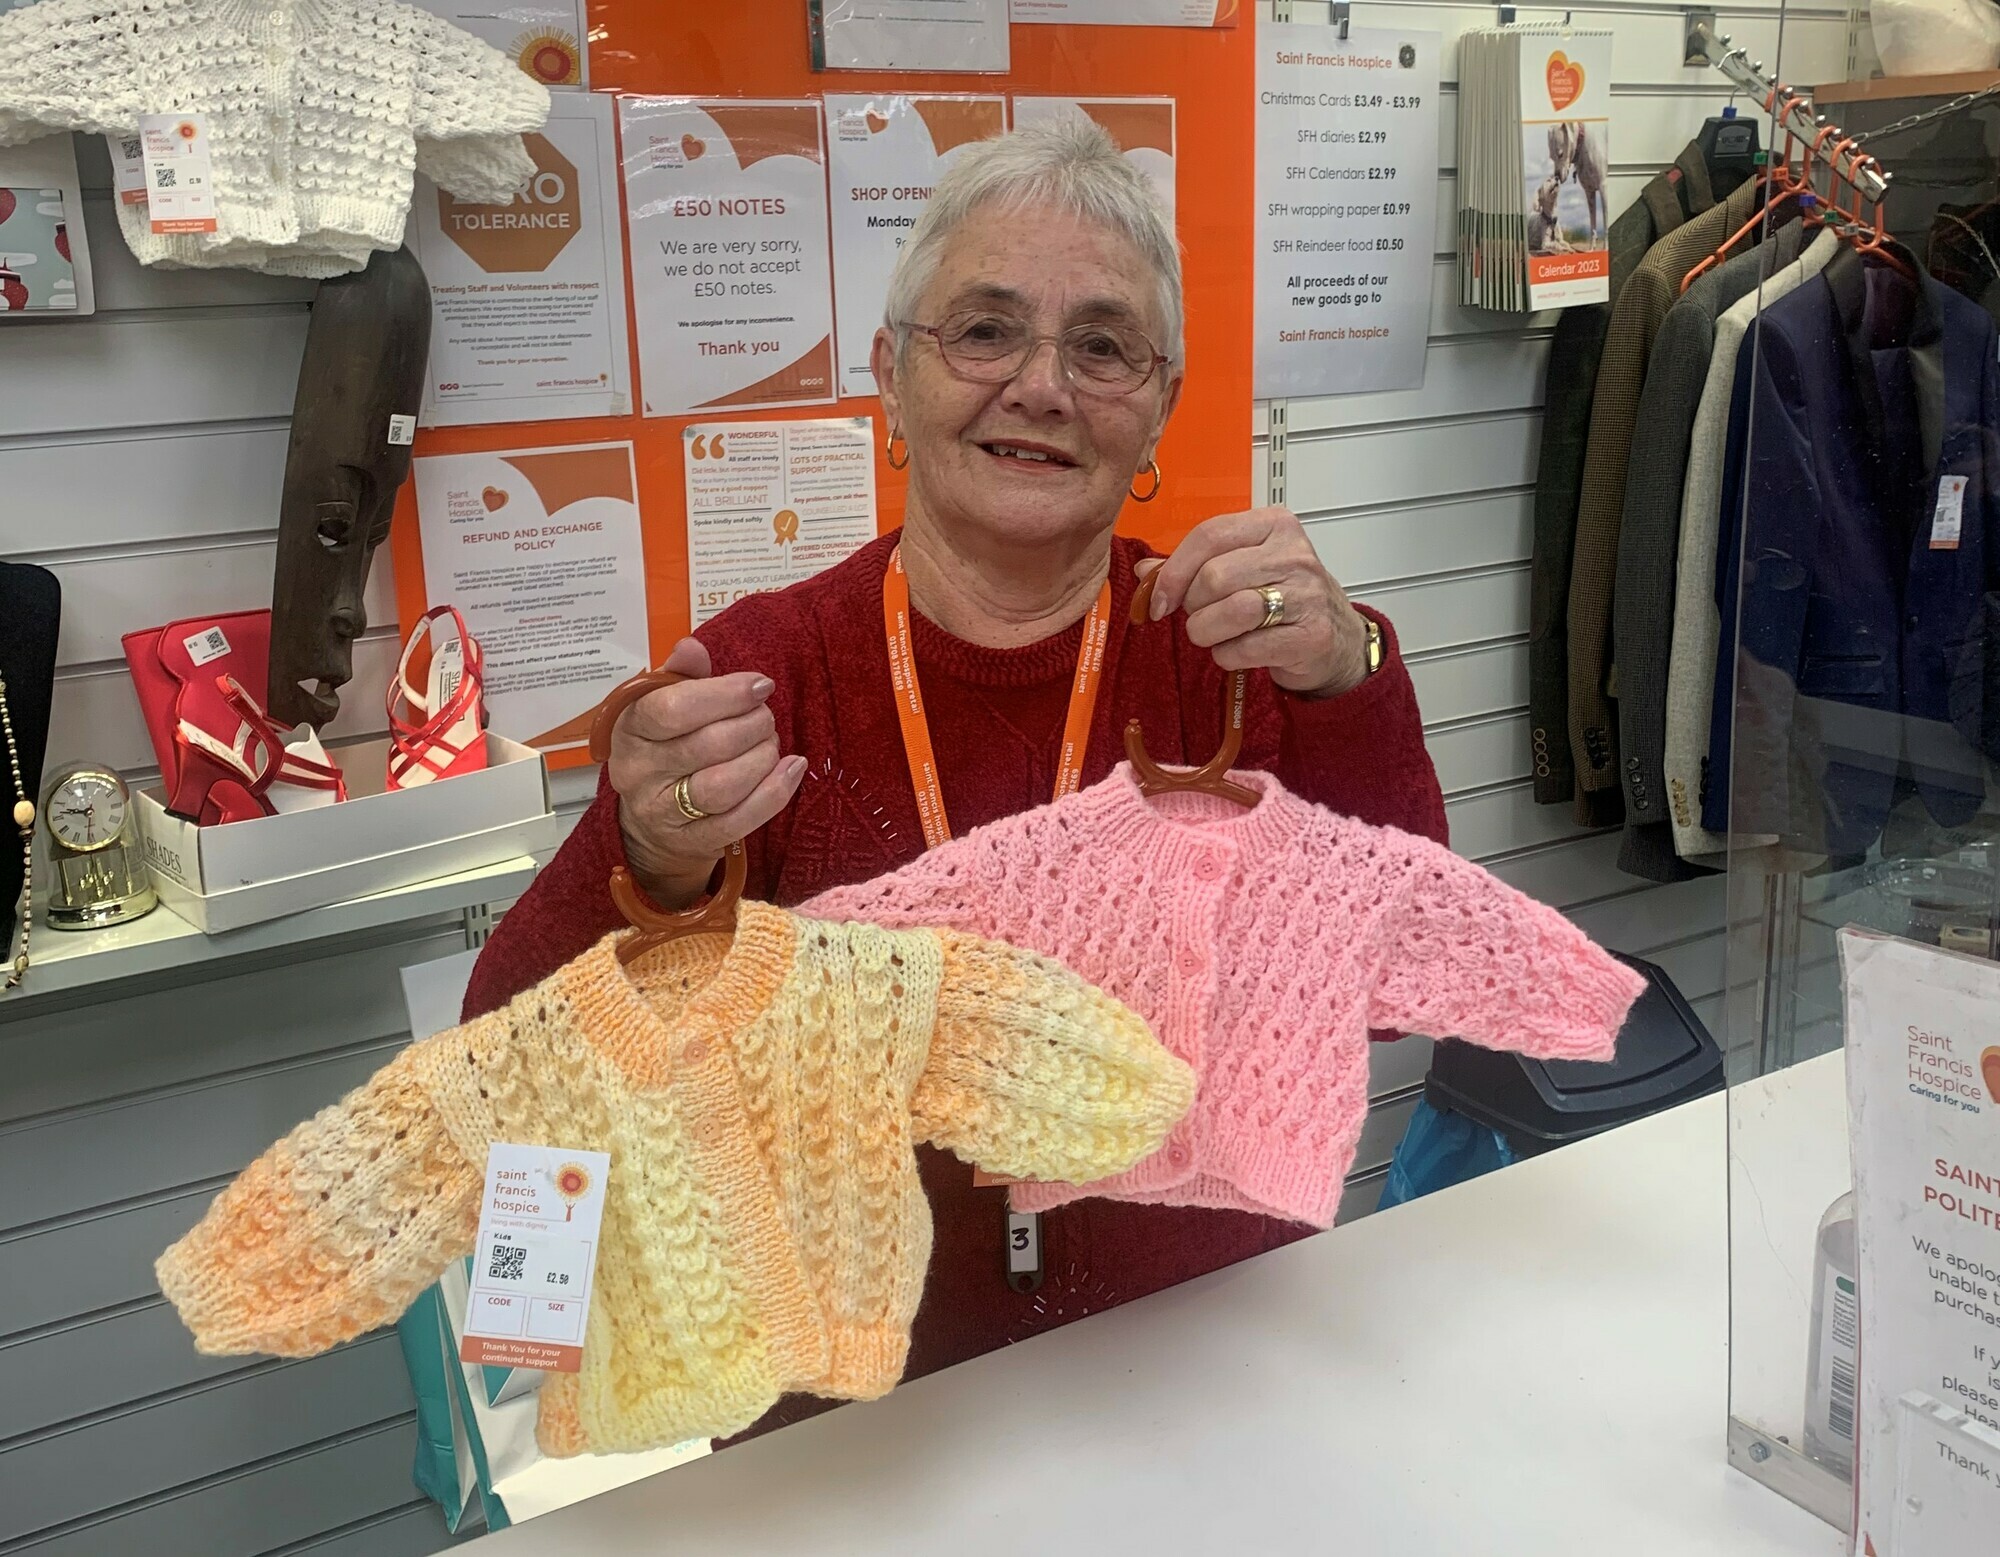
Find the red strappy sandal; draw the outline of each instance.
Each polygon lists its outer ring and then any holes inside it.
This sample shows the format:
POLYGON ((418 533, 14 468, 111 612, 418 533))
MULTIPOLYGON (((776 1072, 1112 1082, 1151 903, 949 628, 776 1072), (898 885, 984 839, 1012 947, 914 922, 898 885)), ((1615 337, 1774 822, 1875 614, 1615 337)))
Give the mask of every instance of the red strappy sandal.
POLYGON ((327 755, 314 728, 303 723, 287 736, 258 702, 233 676, 220 677, 223 699, 245 724, 253 726, 262 742, 278 756, 276 771, 270 776, 265 796, 275 814, 289 814, 348 800, 343 770, 327 755))
POLYGON ((177 762, 174 790, 167 809, 207 827, 272 815, 274 809, 265 797, 281 760, 282 747, 257 723, 244 717, 238 709, 247 695, 231 675, 195 676, 183 685, 176 706, 174 738, 177 762))
POLYGON ((483 769, 487 763, 483 700, 483 655, 456 608, 446 605, 430 609, 411 633, 389 688, 387 711, 391 734, 387 786, 391 790, 413 788, 437 780, 483 769), (420 693, 409 683, 410 662, 419 643, 427 638, 431 646, 425 691, 420 693))

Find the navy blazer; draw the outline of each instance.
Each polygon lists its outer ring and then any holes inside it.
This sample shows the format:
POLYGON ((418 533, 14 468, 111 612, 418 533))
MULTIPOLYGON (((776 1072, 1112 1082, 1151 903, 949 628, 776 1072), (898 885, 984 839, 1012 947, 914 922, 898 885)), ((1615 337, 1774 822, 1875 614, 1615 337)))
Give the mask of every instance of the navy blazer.
POLYGON ((1763 312, 1739 359, 1726 449, 1717 597, 1723 627, 1716 668, 1704 826, 1736 832, 1774 834, 1796 847, 1833 854, 1861 853, 1878 839, 1891 806, 1913 787, 1939 826, 1959 826, 1977 813, 1985 794, 1985 635, 2000 557, 1999 373, 1994 322, 1978 307, 1928 277, 1917 287, 1845 248, 1822 274, 1763 312), (1963 479, 1957 540, 1952 544, 1941 494, 1963 479))

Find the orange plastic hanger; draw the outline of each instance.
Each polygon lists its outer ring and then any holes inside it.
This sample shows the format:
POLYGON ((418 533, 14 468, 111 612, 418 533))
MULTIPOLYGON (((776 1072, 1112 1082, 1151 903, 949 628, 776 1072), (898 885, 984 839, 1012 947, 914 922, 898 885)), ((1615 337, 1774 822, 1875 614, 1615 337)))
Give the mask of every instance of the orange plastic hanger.
POLYGON ((1798 100, 1789 88, 1780 83, 1766 99, 1765 112, 1772 117, 1774 142, 1760 177, 1766 185, 1780 191, 1794 192, 1804 186, 1804 158, 1794 161, 1798 140, 1789 122, 1789 110, 1798 100), (1781 147, 1774 139, 1779 133, 1784 137, 1781 147))
MULTIPOLYGON (((1836 227, 1842 214, 1835 196, 1840 178, 1837 162, 1827 161, 1829 175, 1827 192, 1823 194, 1812 184, 1813 168, 1821 146, 1829 134, 1835 133, 1836 127, 1830 125, 1823 128, 1812 142, 1798 178, 1793 181, 1793 187, 1800 193, 1801 219, 1809 228, 1828 225, 1828 209, 1834 211, 1836 227)), ((1844 140, 1835 150, 1836 158, 1840 147, 1853 142, 1844 140)))
MULTIPOLYGON (((1783 163, 1768 169, 1762 183, 1768 197, 1764 206, 1712 253, 1704 258, 1684 276, 1679 289, 1683 294, 1703 275, 1732 256, 1738 245, 1758 231, 1782 202, 1795 198, 1799 190, 1790 166, 1790 133, 1788 129, 1786 154, 1783 163)), ((1767 112, 1775 112, 1775 122, 1782 124, 1790 109, 1798 99, 1784 83, 1777 83, 1767 101, 1767 112)), ((1809 164, 1803 171, 1809 176, 1809 164)))
MULTIPOLYGON (((1148 797, 1177 792, 1195 792, 1218 796, 1250 809, 1261 802, 1260 793, 1229 780, 1226 775, 1240 754, 1247 675, 1239 671, 1230 673, 1228 706, 1221 748, 1207 763, 1193 770, 1168 770, 1157 763, 1146 753, 1139 719, 1129 720, 1124 733, 1125 751, 1144 795, 1148 797)), ((1150 607, 1157 575, 1157 569, 1139 582, 1131 602, 1130 622, 1139 626, 1150 620, 1150 607)))
POLYGON ((1809 167, 1802 142, 1791 125, 1791 110, 1796 106, 1810 106, 1788 88, 1781 86, 1767 100, 1766 113, 1773 113, 1774 124, 1784 134, 1784 144, 1778 160, 1769 166, 1770 175, 1783 188, 1797 193, 1809 186, 1809 167), (1785 100, 1781 106, 1776 103, 1781 92, 1785 100))
POLYGON ((1854 206, 1851 212, 1834 202, 1836 212, 1851 219, 1854 226, 1843 233, 1863 256, 1876 258, 1914 284, 1919 281, 1915 267, 1891 246, 1895 241, 1885 230, 1882 200, 1875 200, 1872 221, 1864 214, 1863 207, 1868 203, 1861 189, 1860 178, 1863 171, 1872 171, 1879 177, 1883 171, 1877 158, 1852 156, 1844 173, 1839 168, 1841 153, 1858 143, 1850 138, 1838 143, 1833 154, 1835 172, 1848 186, 1854 196, 1854 206))
MULTIPOLYGON (((615 866, 609 881, 610 896, 628 923, 641 933, 625 939, 618 948, 620 964, 627 964, 656 947, 690 935, 709 932, 733 933, 736 923, 736 909, 747 882, 747 862, 740 840, 726 851, 722 883, 710 897, 690 909, 670 912, 658 909, 646 900, 626 867, 615 866)), ((589 749, 592 760, 601 764, 609 760, 613 732, 619 719, 631 705, 649 693, 687 679, 666 669, 642 672, 615 688, 598 708, 591 728, 589 749)))

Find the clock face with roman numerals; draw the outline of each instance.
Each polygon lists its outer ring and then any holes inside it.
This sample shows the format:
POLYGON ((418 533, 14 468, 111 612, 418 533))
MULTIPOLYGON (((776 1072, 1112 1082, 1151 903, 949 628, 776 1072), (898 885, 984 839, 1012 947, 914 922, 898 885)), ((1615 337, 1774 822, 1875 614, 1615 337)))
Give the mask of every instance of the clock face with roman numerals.
POLYGON ((48 825, 56 842, 73 852, 92 852, 117 842, 125 826, 130 798, 125 785, 114 773, 93 769, 81 769, 63 778, 51 791, 45 813, 48 825))

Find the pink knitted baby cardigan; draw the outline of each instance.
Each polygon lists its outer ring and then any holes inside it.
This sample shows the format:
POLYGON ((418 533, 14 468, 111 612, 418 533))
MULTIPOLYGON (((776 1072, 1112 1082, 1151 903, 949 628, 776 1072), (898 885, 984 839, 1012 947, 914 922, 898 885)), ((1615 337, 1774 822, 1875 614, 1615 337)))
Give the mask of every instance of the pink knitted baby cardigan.
POLYGON ((1230 775, 1261 794, 1253 809, 1197 794, 1145 798, 1127 764, 1100 783, 1052 804, 983 826, 876 880, 823 892, 801 909, 814 917, 958 929, 1051 956, 1139 1013, 1199 1077, 1195 1105, 1161 1148, 1129 1171, 1085 1188, 1065 1183, 1018 1183, 1010 1193, 1017 1210, 1046 1210, 1090 1193, 1131 1201, 1233 1208, 1330 1226, 1367 1111, 1370 1027, 1447 1035, 1535 1056, 1603 1060, 1644 981, 1557 914, 1431 841, 1338 815, 1294 796, 1265 772, 1230 775))

